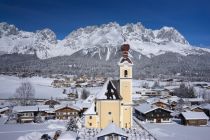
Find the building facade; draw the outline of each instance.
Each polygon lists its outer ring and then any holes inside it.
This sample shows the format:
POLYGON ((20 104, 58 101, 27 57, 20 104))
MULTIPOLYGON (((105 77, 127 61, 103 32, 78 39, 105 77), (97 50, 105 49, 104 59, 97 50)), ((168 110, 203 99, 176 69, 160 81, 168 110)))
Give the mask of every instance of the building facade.
POLYGON ((119 72, 120 70, 119 80, 112 80, 108 79, 103 86, 103 87, 101 91, 98 95, 90 108, 84 113, 85 115, 85 126, 88 128, 103 128, 107 127, 110 123, 114 123, 116 125, 121 128, 131 128, 132 126, 132 73, 132 69, 133 63, 129 57, 128 58, 128 53, 130 46, 127 44, 125 44, 121 46, 122 56, 119 62, 119 72))

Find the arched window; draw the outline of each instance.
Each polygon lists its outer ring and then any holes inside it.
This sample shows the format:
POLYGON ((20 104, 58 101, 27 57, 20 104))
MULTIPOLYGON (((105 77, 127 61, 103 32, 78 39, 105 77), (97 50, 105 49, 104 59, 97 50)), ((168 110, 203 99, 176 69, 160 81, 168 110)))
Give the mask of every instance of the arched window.
POLYGON ((124 77, 128 77, 128 71, 126 69, 124 72, 124 77))

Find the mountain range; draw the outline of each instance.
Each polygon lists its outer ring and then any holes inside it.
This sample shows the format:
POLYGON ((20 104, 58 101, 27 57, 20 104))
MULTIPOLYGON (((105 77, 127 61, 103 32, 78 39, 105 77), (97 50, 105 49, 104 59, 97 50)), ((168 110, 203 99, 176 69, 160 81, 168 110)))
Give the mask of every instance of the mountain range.
MULTIPOLYGON (((109 65, 115 65, 120 57, 120 47, 126 39, 126 43, 130 44, 131 49, 129 56, 136 62, 135 71, 141 75, 155 75, 166 74, 168 75, 180 73, 184 74, 189 73, 192 77, 192 74, 196 76, 202 71, 202 75, 205 75, 203 71, 207 71, 207 74, 210 74, 210 62, 207 61, 210 56, 210 49, 192 46, 179 31, 172 27, 163 27, 157 30, 147 29, 140 23, 133 24, 133 23, 120 26, 118 23, 114 22, 97 26, 88 26, 84 28, 80 28, 72 32, 63 39, 62 40, 58 40, 55 33, 49 29, 38 30, 35 32, 29 32, 20 30, 16 27, 5 22, 1 22, 0 25, 0 53, 4 59, 4 62, 2 59, 2 64, 7 62, 9 58, 7 54, 31 55, 35 54, 39 63, 45 63, 53 69, 56 69, 49 63, 53 60, 58 64, 61 60, 66 70, 70 65, 71 69, 74 66, 79 69, 83 69, 81 73, 89 71, 93 72, 100 70, 97 66, 109 68, 109 65), (89 69, 93 69, 93 65, 98 64, 93 71, 89 69), (142 72, 138 72, 141 67, 142 72), (200 66, 200 64, 204 64, 204 66, 200 66), (85 68, 88 71, 83 71, 85 68)), ((104 70, 100 73, 117 73, 111 68, 108 72, 104 70)), ((6 67, 11 67, 11 64, 7 63, 6 67)), ((74 73, 72 69, 68 72, 74 73)), ((43 67, 39 69, 43 70, 43 67)))

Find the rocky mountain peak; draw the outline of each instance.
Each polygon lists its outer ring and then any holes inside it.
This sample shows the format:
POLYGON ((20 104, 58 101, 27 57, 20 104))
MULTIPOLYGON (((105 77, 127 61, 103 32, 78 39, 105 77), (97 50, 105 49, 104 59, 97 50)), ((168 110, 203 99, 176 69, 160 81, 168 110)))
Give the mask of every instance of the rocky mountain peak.
POLYGON ((46 40, 50 42, 48 43, 56 44, 57 42, 56 34, 50 29, 46 28, 42 30, 39 30, 36 32, 36 36, 41 40, 46 40))
POLYGON ((0 25, 0 37, 4 36, 2 35, 7 36, 12 35, 16 35, 20 32, 18 32, 18 28, 17 28, 13 25, 11 25, 5 22, 1 22, 0 25))
POLYGON ((172 41, 177 42, 183 44, 189 45, 189 43, 176 29, 172 27, 168 27, 164 26, 166 27, 161 28, 158 32, 156 37, 159 39, 161 39, 165 41, 172 41))

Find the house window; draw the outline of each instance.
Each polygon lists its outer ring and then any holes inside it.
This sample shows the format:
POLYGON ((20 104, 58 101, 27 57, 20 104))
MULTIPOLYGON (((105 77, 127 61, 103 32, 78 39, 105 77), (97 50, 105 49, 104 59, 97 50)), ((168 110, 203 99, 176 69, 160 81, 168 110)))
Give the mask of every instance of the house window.
POLYGON ((92 116, 90 116, 89 119, 92 119, 92 116))
POLYGON ((90 126, 92 126, 92 123, 89 123, 90 126))
POLYGON ((128 77, 128 71, 126 70, 124 70, 124 77, 128 77))
POLYGON ((111 112, 108 112, 109 115, 111 115, 111 112))

